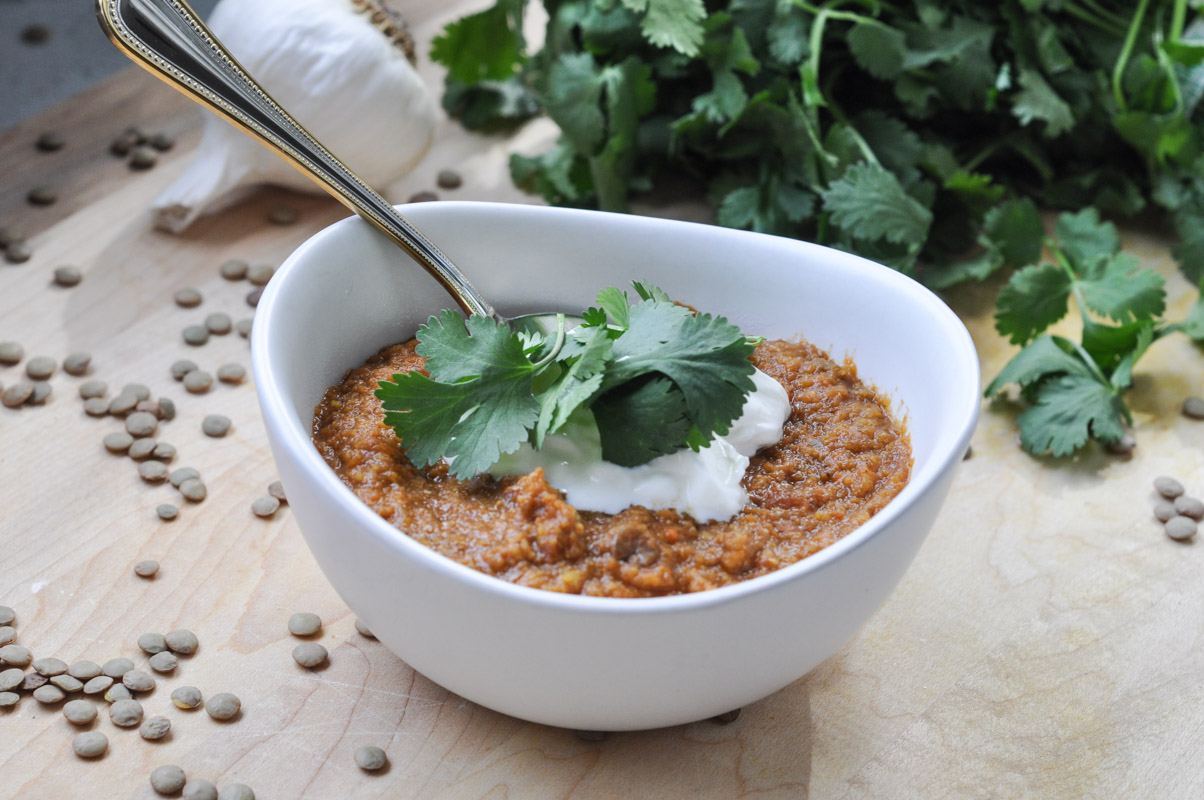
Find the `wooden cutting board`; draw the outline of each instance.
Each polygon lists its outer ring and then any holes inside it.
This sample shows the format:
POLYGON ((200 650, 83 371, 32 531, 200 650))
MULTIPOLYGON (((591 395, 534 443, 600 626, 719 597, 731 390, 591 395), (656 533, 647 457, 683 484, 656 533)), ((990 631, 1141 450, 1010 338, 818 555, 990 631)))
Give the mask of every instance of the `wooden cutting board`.
MULTIPOLYGON (((931 536, 890 601, 845 648, 802 680, 743 711, 732 725, 707 722, 592 741, 483 710, 427 681, 375 641, 356 634, 350 614, 322 577, 286 507, 268 521, 249 512, 275 476, 252 385, 216 385, 207 395, 189 395, 168 374, 171 362, 189 357, 211 372, 227 361, 249 366, 248 342, 234 333, 191 348, 179 332, 214 312, 249 317, 248 283, 224 281, 217 269, 229 257, 278 265, 304 238, 346 213, 327 199, 266 189, 177 237, 152 230, 147 209, 153 197, 181 171, 197 141, 198 109, 134 68, 90 92, 0 135, 0 224, 25 229, 35 253, 23 266, 0 263, 0 340, 19 340, 29 356, 91 352, 91 377, 107 380, 111 394, 133 381, 175 401, 180 413, 158 433, 179 450, 173 466, 195 466, 209 486, 201 505, 182 503, 173 487, 141 482, 131 459, 105 453, 100 440, 121 423, 84 416, 75 378, 58 373, 45 407, 0 410, 0 602, 17 610, 19 642, 41 657, 144 660, 135 643, 142 632, 190 628, 202 647, 144 699, 145 712, 171 718, 171 738, 152 744, 102 718, 92 726, 111 739, 107 757, 88 763, 71 754, 72 728, 55 708, 26 699, 0 714, 0 798, 152 797, 147 776, 156 765, 176 762, 192 777, 251 784, 260 798, 919 797, 1197 797, 1204 794, 1204 647, 1204 550, 1168 540, 1151 517, 1153 476, 1172 473, 1204 495, 1204 425, 1177 414, 1186 394, 1204 394, 1201 353, 1180 337, 1159 341, 1142 363, 1131 399, 1139 448, 1128 460, 1093 450, 1069 463, 1038 462, 1018 450, 1011 405, 987 403, 967 461, 931 536), (108 141, 133 122, 179 142, 152 171, 134 172, 107 151, 108 141), (320 614, 331 665, 313 673, 294 665, 286 620, 299 609, 320 614), (242 717, 225 724, 172 707, 169 692, 183 684, 241 697, 242 717), (351 756, 364 743, 386 748, 391 766, 382 775, 361 773, 351 756), (233 419, 233 432, 220 440, 201 435, 202 417, 217 413, 233 419), (51 271, 63 263, 81 267, 85 280, 70 290, 51 284, 51 271), (23 198, 36 185, 56 186, 61 199, 50 207, 30 207, 23 198), (63 132, 66 148, 43 154, 32 147, 39 131, 63 132), (172 304, 172 293, 184 286, 199 289, 205 302, 191 311, 172 304), (292 226, 271 225, 267 214, 282 202, 302 211, 292 226), (132 565, 150 557, 163 565, 154 581, 135 577, 132 565), (154 513, 160 502, 180 505, 180 518, 165 524, 154 513)), ((394 201, 433 187, 439 169, 455 168, 465 183, 447 198, 533 202, 510 186, 505 165, 510 151, 538 152, 556 133, 540 122, 509 138, 474 136, 445 121, 424 163, 390 190, 394 201)), ((1013 352, 992 330, 990 315, 995 286, 965 288, 949 298, 975 337, 987 379, 1013 352)), ((1172 318, 1181 318, 1194 299, 1158 236, 1129 230, 1126 246, 1169 278, 1172 318)), ((414 10, 415 34, 423 43, 466 2, 446 7, 432 0, 414 10)), ((654 213, 701 218, 705 212, 684 200, 654 213)), ((22 368, 0 367, 0 383, 12 384, 22 368)), ((423 67, 431 87, 442 83, 436 69, 423 67)))

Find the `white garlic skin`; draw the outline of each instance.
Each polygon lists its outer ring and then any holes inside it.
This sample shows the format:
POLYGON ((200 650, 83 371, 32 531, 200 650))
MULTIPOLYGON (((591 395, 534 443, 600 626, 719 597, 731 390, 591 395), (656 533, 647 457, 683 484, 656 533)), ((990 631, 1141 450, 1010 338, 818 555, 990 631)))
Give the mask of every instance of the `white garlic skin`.
MULTIPOLYGON (((347 0, 219 0, 206 24, 252 77, 317 140, 378 191, 404 175, 423 157, 431 142, 438 115, 434 99, 405 55, 371 24, 366 14, 354 12, 347 0)), ((214 113, 205 111, 202 138, 190 166, 153 203, 156 227, 180 233, 202 213, 215 211, 239 200, 252 185, 267 183, 318 193, 323 190, 262 144, 214 113)))

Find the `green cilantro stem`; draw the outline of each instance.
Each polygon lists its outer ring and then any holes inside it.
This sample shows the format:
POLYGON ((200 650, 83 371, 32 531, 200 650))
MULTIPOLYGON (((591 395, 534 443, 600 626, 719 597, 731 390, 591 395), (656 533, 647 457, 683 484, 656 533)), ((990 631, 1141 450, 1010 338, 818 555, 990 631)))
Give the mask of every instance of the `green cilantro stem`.
POLYGON ((556 360, 563 349, 566 339, 566 318, 564 313, 557 313, 557 329, 556 338, 550 351, 546 356, 533 364, 534 369, 538 371, 556 360))
POLYGON ((1131 19, 1121 52, 1114 67, 1112 77, 1112 86, 1114 99, 1120 111, 1127 111, 1128 107, 1123 90, 1123 78, 1134 49, 1150 0, 1139 0, 1137 7, 1131 19))
POLYGON ((1172 16, 1170 26, 1168 32, 1168 41, 1175 43, 1180 41, 1185 28, 1187 5, 1187 0, 1175 0, 1172 11, 1172 16))

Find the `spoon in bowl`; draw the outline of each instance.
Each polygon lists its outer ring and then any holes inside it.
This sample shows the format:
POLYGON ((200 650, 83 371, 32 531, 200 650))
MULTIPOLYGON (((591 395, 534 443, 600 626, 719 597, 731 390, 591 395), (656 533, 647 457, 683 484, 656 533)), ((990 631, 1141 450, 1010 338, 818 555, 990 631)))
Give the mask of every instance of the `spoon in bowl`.
POLYGON ((200 104, 218 113, 285 159, 291 165, 396 243, 445 288, 465 314, 483 315, 527 331, 563 336, 564 330, 580 323, 580 319, 555 313, 529 314, 511 318, 502 318, 443 252, 389 203, 315 139, 249 75, 183 0, 97 0, 97 12, 101 27, 112 42, 132 60, 200 104))

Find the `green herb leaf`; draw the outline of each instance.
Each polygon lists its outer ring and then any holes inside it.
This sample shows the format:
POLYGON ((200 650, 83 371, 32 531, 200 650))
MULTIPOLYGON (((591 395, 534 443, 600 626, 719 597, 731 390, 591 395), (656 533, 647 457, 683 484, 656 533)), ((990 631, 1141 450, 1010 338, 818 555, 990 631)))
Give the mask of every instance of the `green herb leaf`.
POLYGON ((662 47, 670 47, 687 56, 692 56, 698 53, 704 34, 702 22, 707 15, 703 0, 622 0, 623 5, 630 10, 644 14, 641 29, 646 38, 653 44, 662 47))
POLYGON ((546 436, 561 429, 575 411, 589 402, 601 388, 604 371, 610 359, 613 342, 606 327, 591 327, 584 335, 580 343, 580 347, 569 366, 550 388, 539 395, 540 410, 532 441, 536 450, 541 447, 546 436))
POLYGON ((831 215, 832 222, 846 229, 856 238, 872 241, 883 239, 890 242, 907 244, 917 247, 923 243, 932 220, 932 213, 914 198, 908 195, 893 174, 876 164, 860 163, 849 167, 842 178, 834 183, 822 196, 825 208, 831 215))
POLYGON ((660 456, 675 452, 686 439, 691 427, 686 398, 670 379, 645 375, 642 380, 634 381, 602 394, 592 408, 599 431, 604 459, 622 466, 638 466, 660 456))
POLYGON ((1056 138, 1074 127, 1075 121, 1070 105, 1058 95, 1041 74, 1035 69, 1023 67, 1019 71, 1019 84, 1023 88, 1012 97, 1012 112, 1022 125, 1028 125, 1035 121, 1045 122, 1044 135, 1048 138, 1056 138))
POLYGON ((1136 258, 1124 253, 1119 253, 1108 259, 1095 262, 1082 284, 1084 299, 1089 308, 1118 322, 1149 320, 1161 314, 1165 308, 1165 293, 1163 277, 1152 270, 1140 268, 1136 258))
POLYGON ((996 301, 995 327, 1000 334, 1007 337, 1014 344, 1023 344, 1067 314, 1067 305, 1073 284, 1070 276, 1060 267, 1050 264, 1029 266, 1014 273, 1008 283, 1000 292, 996 301))
POLYGON ((1025 388, 1048 377, 1065 374, 1091 378, 1092 373, 1086 364, 1076 355, 1072 345, 1066 339, 1044 335, 1035 339, 1014 356, 987 387, 983 395, 990 397, 1002 391, 1005 386, 1012 384, 1025 388))
POLYGON ((876 78, 883 80, 893 80, 902 74, 907 54, 906 38, 903 32, 879 23, 857 23, 849 31, 847 40, 849 49, 858 65, 876 78))
POLYGON ((480 81, 504 81, 515 75, 522 61, 525 43, 522 31, 522 17, 527 0, 498 0, 491 8, 452 22, 431 43, 430 57, 434 61, 446 67, 451 77, 462 84, 474 84, 480 81))
POLYGON ((1118 442, 1124 433, 1125 415, 1119 398, 1108 385, 1099 383, 1094 377, 1070 374, 1052 378, 1042 383, 1038 388, 1034 403, 1017 417, 1022 446, 1031 453, 1037 455, 1049 454, 1055 457, 1067 456, 1083 446, 1093 437, 1104 443, 1118 442))

